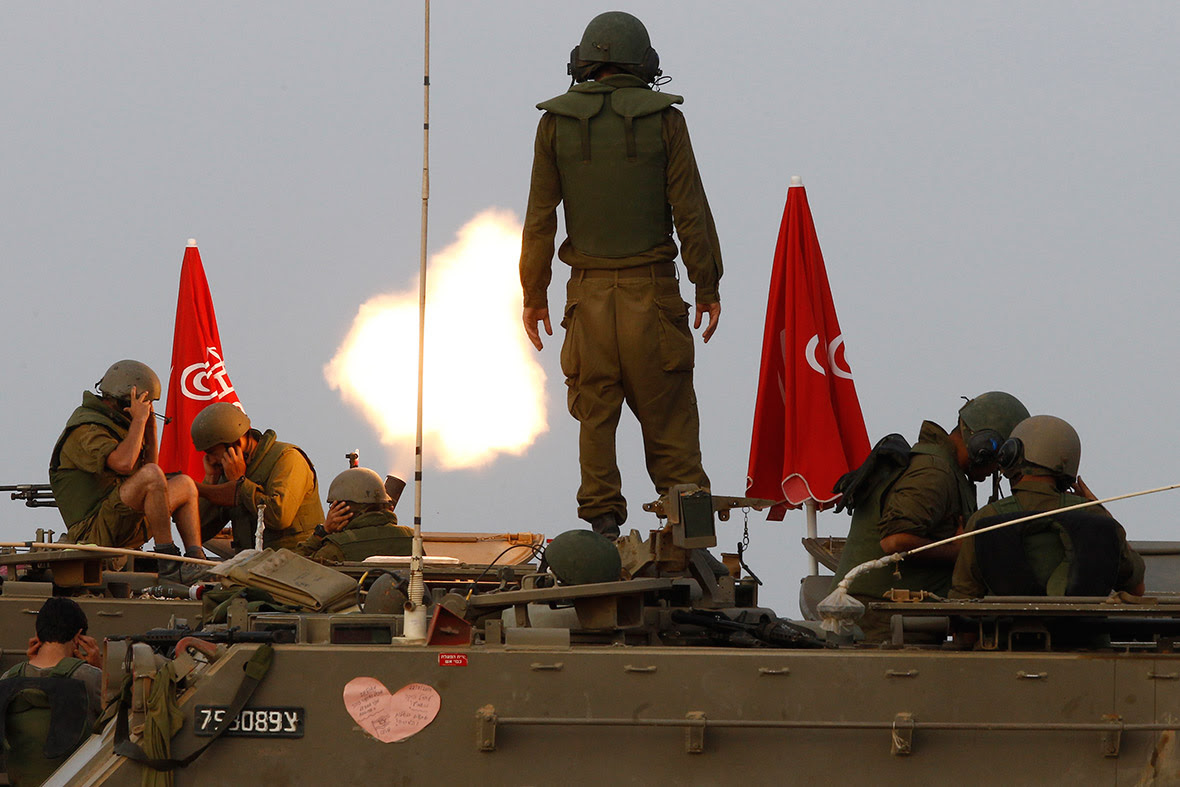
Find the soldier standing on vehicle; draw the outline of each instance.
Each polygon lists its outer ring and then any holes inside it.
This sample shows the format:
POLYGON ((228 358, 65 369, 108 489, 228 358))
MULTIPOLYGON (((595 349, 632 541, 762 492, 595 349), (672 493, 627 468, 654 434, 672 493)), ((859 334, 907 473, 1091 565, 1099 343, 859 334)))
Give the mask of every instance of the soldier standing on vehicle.
MULTIPOLYGON (((1106 595, 1113 589, 1140 595, 1144 593, 1144 563, 1142 557, 1129 547, 1123 527, 1101 505, 1000 529, 963 541, 955 566, 951 596, 959 598, 978 598, 987 595, 1106 595)), ((1018 423, 1000 452, 1000 459, 1014 494, 983 507, 967 522, 966 531, 1037 512, 1050 511, 1097 499, 1078 475, 1081 451, 1080 437, 1069 423, 1052 415, 1037 415, 1018 423)))
POLYGON ((295 548, 296 553, 321 563, 337 563, 345 561, 360 561, 375 555, 411 555, 413 529, 399 525, 393 509, 394 502, 387 492, 379 475, 370 469, 357 467, 343 471, 330 484, 327 497, 329 508, 324 524, 316 526, 313 534, 295 548))
POLYGON ((324 518, 314 466, 304 452, 295 445, 277 441, 274 430, 261 431, 251 428, 250 418, 238 407, 227 402, 215 402, 204 408, 193 420, 191 434, 194 446, 204 453, 205 479, 196 487, 200 498, 201 533, 209 539, 230 522, 236 549, 253 548, 259 505, 265 506, 263 543, 258 548, 293 548, 306 538, 324 518))
POLYGON ((89 622, 77 602, 65 597, 53 597, 46 600, 37 615, 35 625, 36 635, 30 640, 27 653, 29 659, 12 667, 0 679, 0 715, 4 723, 4 743, 8 781, 17 787, 31 787, 42 784, 89 734, 101 711, 102 662, 99 644, 86 634, 89 622), (64 685, 60 678, 71 678, 64 685))
MULTIPOLYGON (((72 542, 114 547, 139 548, 151 537, 156 553, 180 556, 180 550, 173 542, 169 520, 174 520, 188 557, 203 558, 198 516, 196 486, 187 475, 168 478, 157 464, 158 446, 154 402, 162 394, 159 378, 150 367, 137 361, 125 360, 113 364, 96 385, 99 395, 84 391, 81 405, 72 413, 52 452, 49 474, 54 496, 72 542)), ((160 560, 160 577, 188 581, 190 569, 176 561, 160 560)))
POLYGON ((621 11, 595 16, 571 54, 569 71, 576 83, 568 92, 538 105, 544 112, 538 127, 520 263, 524 299, 523 324, 536 350, 542 349, 538 323, 552 336, 547 297, 559 203, 563 205, 567 234, 557 255, 572 268, 562 326, 567 330, 561 353, 570 413, 580 422, 578 515, 600 533, 616 538, 627 513, 616 456, 616 430, 624 400, 640 422, 648 471, 659 495, 680 482, 710 487, 701 462, 698 413, 692 380, 694 344, 674 265, 678 250, 672 235, 674 224, 689 278, 696 286, 696 328, 707 313, 706 343, 717 329, 721 309, 718 288, 722 265, 719 243, 682 113, 673 107, 683 98, 651 89, 661 71, 643 22, 621 11))
MULTIPOLYGON (((957 535, 977 508, 975 484, 998 470, 997 451, 1018 423, 1029 416, 1021 401, 1005 392, 991 391, 970 400, 959 410, 956 427, 949 433, 932 421, 923 421, 917 441, 896 471, 878 473, 863 480, 864 489, 842 490, 843 478, 836 488, 857 498, 849 533, 832 585, 833 590, 853 567, 888 554, 904 551, 957 535)), ((912 557, 899 567, 901 577, 880 569, 861 574, 851 583, 850 593, 863 603, 879 602, 890 588, 926 591, 945 597, 950 592, 952 572, 961 542, 953 542, 912 557)), ((867 641, 881 641, 889 636, 889 615, 868 610, 859 622, 867 641)))

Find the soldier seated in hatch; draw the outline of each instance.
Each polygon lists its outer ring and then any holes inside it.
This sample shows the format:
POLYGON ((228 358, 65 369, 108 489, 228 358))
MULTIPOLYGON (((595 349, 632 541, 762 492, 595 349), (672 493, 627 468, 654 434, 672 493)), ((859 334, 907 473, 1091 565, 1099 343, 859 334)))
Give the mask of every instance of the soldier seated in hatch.
MULTIPOLYGON (((991 531, 963 541, 954 569, 951 596, 958 598, 978 598, 987 595, 1106 595, 1113 589, 1140 595, 1144 592, 1144 564, 1141 556, 1129 547, 1123 527, 1100 505, 991 531)), ((968 531, 1033 513, 1051 511, 1096 499, 1078 476, 1081 448, 1079 436, 1070 424, 1055 416, 1037 415, 1020 422, 1000 451, 1000 460, 1011 481, 1012 495, 981 508, 967 523, 968 531)))
POLYGON ((295 548, 296 553, 321 563, 338 563, 346 561, 360 561, 375 555, 411 555, 413 529, 397 525, 397 517, 393 510, 394 501, 390 498, 379 475, 370 469, 357 467, 343 471, 331 482, 327 497, 329 508, 325 523, 316 527, 314 533, 295 548))

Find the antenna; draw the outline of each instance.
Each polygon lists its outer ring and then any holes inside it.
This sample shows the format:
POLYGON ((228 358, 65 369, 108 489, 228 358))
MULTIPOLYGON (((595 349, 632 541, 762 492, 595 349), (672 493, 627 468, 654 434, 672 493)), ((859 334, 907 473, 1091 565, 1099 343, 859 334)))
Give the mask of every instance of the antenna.
POLYGON ((425 0, 424 39, 424 63, 423 162, 421 216, 419 291, 419 326, 415 460, 414 531, 410 568, 409 597, 403 624, 403 637, 410 639, 426 639, 426 609, 422 602, 424 597, 422 524, 423 396, 424 344, 426 299, 428 205, 429 197, 429 123, 430 1, 425 0))

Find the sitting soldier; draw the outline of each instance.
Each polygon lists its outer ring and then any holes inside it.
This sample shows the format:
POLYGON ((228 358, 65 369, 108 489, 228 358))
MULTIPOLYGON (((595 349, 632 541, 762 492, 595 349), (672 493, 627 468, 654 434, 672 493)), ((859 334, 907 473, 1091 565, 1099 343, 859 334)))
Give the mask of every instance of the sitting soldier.
POLYGON ((231 524, 235 549, 293 548, 311 533, 314 527, 325 520, 319 496, 316 470, 307 456, 298 446, 278 441, 273 430, 263 432, 251 427, 251 421, 240 408, 227 402, 215 402, 205 407, 193 420, 190 431, 194 447, 204 453, 205 478, 198 486, 201 534, 208 539, 214 537, 227 523, 231 524), (263 544, 254 544, 258 506, 264 506, 263 544))
POLYGON ((88 620, 76 601, 65 597, 51 597, 45 601, 37 615, 35 625, 36 636, 29 641, 28 660, 9 669, 0 680, 0 733, 7 757, 8 783, 22 787, 42 784, 89 734, 101 711, 101 656, 98 643, 86 634, 88 620))
POLYGON ((327 497, 329 508, 325 523, 316 527, 313 534, 295 548, 296 553, 321 563, 338 563, 346 561, 360 561, 375 555, 411 555, 413 529, 399 525, 393 509, 396 502, 389 495, 379 475, 370 469, 357 467, 343 471, 331 482, 327 497))
MULTIPOLYGON (((174 519, 187 557, 205 558, 201 548, 196 487, 187 475, 165 476, 157 462, 158 444, 153 401, 160 399, 161 381, 150 367, 133 359, 114 363, 96 385, 99 393, 83 392, 81 405, 73 411, 51 454, 49 478, 70 542, 139 549, 150 537, 158 554, 178 556, 182 553, 173 541, 169 519, 174 519)), ((170 560, 160 560, 160 577, 187 583, 202 570, 170 560)))
MULTIPOLYGON (((1124 528, 1105 509, 1098 505, 999 529, 963 541, 954 569, 951 596, 957 598, 978 598, 988 595, 1106 595, 1113 589, 1143 595, 1144 562, 1127 544, 1124 528)), ((1081 451, 1080 439, 1071 425, 1058 417, 1038 414, 1018 424, 999 453, 1005 474, 1010 478, 1013 495, 981 508, 968 522, 968 531, 1042 512, 1052 511, 1096 499, 1077 475, 1081 451)))

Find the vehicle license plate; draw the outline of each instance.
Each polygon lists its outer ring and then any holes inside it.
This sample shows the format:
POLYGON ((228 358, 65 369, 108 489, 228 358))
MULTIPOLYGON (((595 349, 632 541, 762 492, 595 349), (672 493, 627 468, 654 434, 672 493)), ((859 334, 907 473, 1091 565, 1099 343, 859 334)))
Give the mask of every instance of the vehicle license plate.
MULTIPOLYGON (((305 709, 301 707, 258 707, 243 709, 227 730, 223 734, 227 736, 244 737, 263 737, 302 738, 304 734, 305 709)), ((229 710, 228 706, 197 705, 195 709, 195 735, 200 736, 211 736, 229 710)))

